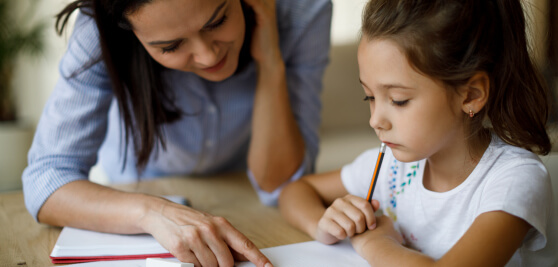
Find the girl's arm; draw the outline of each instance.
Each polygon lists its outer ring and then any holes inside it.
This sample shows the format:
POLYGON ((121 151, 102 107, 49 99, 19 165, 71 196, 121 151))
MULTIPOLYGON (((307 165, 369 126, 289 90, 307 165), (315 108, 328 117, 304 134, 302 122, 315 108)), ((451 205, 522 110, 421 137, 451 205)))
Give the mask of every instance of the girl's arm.
POLYGON ((526 221, 502 211, 494 211, 481 214, 475 220, 471 226, 458 242, 439 260, 435 260, 417 251, 402 246, 403 239, 393 228, 393 223, 387 216, 378 217, 377 228, 373 231, 368 231, 351 239, 355 250, 369 262, 371 266, 500 266, 504 266, 510 259, 514 253, 518 249, 531 226, 526 221))
MULTIPOLYGON (((248 156, 248 166, 260 189, 267 192, 272 192, 286 182, 298 171, 306 171, 313 162, 317 153, 318 141, 319 107, 319 91, 322 75, 326 65, 329 36, 329 22, 322 18, 327 17, 328 12, 322 12, 312 16, 319 17, 320 21, 305 25, 313 35, 304 35, 298 42, 292 56, 302 52, 310 56, 305 57, 297 57, 301 62, 290 62, 288 67, 283 58, 290 56, 283 55, 279 47, 279 37, 276 14, 276 5, 275 0, 242 0, 254 10, 256 25, 252 39, 251 53, 256 63, 258 73, 254 103, 252 122, 252 134, 248 156), (321 42, 323 38, 324 42, 317 48, 311 46, 316 42, 321 42), (313 49, 323 53, 315 54, 306 52, 313 49), (302 111, 301 106, 304 106, 304 115, 302 111), (321 35, 316 39, 315 34, 321 35)), ((285 37, 295 39, 294 30, 289 30, 285 37)))
POLYGON ((102 232, 131 234, 140 233, 149 233, 163 246, 182 262, 191 262, 198 266, 232 266, 234 262, 233 254, 240 260, 249 260, 258 266, 262 267, 269 261, 250 240, 233 227, 225 218, 218 217, 157 197, 144 194, 123 192, 106 187, 83 180, 68 183, 57 190, 48 198, 38 213, 38 218, 40 222, 56 226, 68 226, 102 232))
MULTIPOLYGON (((350 236, 366 231, 375 221, 372 206, 364 199, 348 194, 341 181, 340 170, 327 173, 307 176, 286 186, 281 193, 279 200, 279 207, 282 214, 287 220, 291 224, 305 232, 313 238, 323 243, 331 244, 350 236)), ((380 205, 375 201, 375 210, 380 205)))

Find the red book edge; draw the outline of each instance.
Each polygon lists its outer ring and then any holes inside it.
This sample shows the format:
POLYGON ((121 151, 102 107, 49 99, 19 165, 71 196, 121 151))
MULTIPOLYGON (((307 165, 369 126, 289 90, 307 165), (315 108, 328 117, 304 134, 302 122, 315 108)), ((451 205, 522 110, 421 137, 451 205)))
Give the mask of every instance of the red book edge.
POLYGON ((86 257, 81 256, 65 257, 64 256, 60 257, 54 257, 50 256, 51 260, 53 264, 79 263, 85 262, 102 261, 121 260, 125 260, 144 259, 153 257, 160 258, 170 258, 175 256, 169 253, 163 253, 161 254, 152 254, 132 255, 128 255, 106 256, 84 256, 86 257))

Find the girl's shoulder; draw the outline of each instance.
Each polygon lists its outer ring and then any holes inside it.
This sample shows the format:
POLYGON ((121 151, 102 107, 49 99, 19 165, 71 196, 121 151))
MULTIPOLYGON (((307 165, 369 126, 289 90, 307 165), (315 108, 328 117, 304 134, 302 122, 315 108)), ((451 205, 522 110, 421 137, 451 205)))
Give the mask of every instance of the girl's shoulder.
POLYGON ((543 170, 546 174, 546 169, 539 156, 532 152, 525 149, 508 144, 497 136, 493 135, 491 142, 481 159, 480 165, 488 165, 492 171, 500 171, 512 169, 515 170, 534 167, 543 170))

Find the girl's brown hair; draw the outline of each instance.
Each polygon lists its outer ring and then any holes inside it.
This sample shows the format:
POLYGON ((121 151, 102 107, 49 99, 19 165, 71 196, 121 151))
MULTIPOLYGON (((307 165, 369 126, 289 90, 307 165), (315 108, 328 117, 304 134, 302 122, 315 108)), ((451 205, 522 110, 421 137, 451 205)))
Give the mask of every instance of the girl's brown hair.
POLYGON ((548 154, 551 148, 550 140, 546 130, 546 123, 549 115, 548 90, 533 62, 529 54, 526 36, 525 18, 520 0, 370 0, 364 11, 362 25, 363 38, 370 40, 380 38, 392 40, 401 47, 411 65, 423 74, 443 82, 451 88, 463 85, 478 71, 485 71, 490 78, 489 98, 487 103, 470 122, 471 135, 476 135, 484 132, 483 120, 487 117, 490 121, 494 132, 503 140, 512 145, 524 148, 539 154, 548 154))

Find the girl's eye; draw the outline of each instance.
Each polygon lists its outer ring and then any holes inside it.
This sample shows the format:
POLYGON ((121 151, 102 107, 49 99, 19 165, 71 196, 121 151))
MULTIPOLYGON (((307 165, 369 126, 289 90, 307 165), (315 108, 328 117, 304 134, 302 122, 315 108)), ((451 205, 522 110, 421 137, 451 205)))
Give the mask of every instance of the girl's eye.
POLYGON ((180 42, 177 42, 167 47, 165 47, 161 49, 163 54, 167 53, 171 53, 175 51, 176 51, 180 44, 180 42))
POLYGON ((364 96, 366 97, 362 100, 365 101, 372 101, 376 99, 372 96, 364 96))
POLYGON ((206 27, 203 29, 207 31, 211 31, 218 28, 223 25, 226 21, 228 17, 225 14, 223 17, 214 23, 211 24, 206 26, 206 27))
POLYGON ((392 100, 392 104, 396 105, 397 106, 405 106, 409 101, 410 100, 398 101, 392 100))

